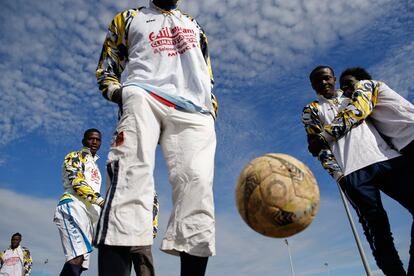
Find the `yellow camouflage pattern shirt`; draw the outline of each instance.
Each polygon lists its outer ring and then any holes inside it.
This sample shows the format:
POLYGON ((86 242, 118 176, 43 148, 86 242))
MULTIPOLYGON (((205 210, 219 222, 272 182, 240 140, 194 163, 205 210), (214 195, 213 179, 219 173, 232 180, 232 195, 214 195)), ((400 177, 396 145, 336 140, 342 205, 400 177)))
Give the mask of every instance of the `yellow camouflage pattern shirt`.
POLYGON ((366 85, 365 86, 366 82, 359 82, 355 84, 355 90, 353 94, 350 102, 344 110, 338 112, 338 113, 331 123, 323 126, 323 130, 328 134, 336 139, 338 139, 342 137, 349 131, 354 127, 358 125, 371 114, 378 101, 378 96, 379 88, 382 84, 382 82, 376 81, 369 81, 370 85, 366 85))
POLYGON ((100 199, 101 175, 99 169, 96 163, 99 155, 92 156, 89 149, 83 146, 82 150, 72 152, 66 155, 64 160, 62 172, 63 176, 63 184, 65 192, 59 201, 70 199, 74 196, 76 196, 83 201, 92 204, 94 204, 99 197, 100 199))

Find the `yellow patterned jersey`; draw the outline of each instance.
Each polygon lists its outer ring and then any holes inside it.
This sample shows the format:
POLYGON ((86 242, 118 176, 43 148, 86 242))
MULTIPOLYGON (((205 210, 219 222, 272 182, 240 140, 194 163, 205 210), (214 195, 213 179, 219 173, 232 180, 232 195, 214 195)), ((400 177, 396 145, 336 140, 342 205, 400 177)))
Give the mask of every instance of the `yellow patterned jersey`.
POLYGON ((398 150, 402 149, 412 141, 414 140, 414 105, 404 98, 381 81, 369 80, 363 80, 355 84, 355 89, 350 102, 345 109, 339 112, 330 124, 324 126, 325 132, 336 139, 340 138, 353 128, 357 126, 366 119, 370 120, 381 134, 386 137, 389 142, 398 150))
POLYGON ((391 159, 400 155, 385 142, 378 131, 370 120, 364 120, 354 127, 340 139, 324 139, 324 126, 331 124, 338 114, 349 106, 351 99, 342 95, 342 91, 338 90, 335 97, 328 99, 318 94, 318 101, 313 102, 304 108, 302 119, 308 135, 319 135, 327 144, 328 150, 319 154, 319 159, 325 169, 337 180, 342 177, 373 164, 379 162, 391 159))
MULTIPOLYGON (((302 114, 302 122, 304 126, 307 135, 320 135, 323 131, 323 123, 321 119, 320 112, 320 106, 318 101, 314 101, 304 107, 302 114)), ((320 151, 318 158, 322 166, 335 180, 339 181, 343 176, 343 172, 336 159, 328 144, 326 142, 325 148, 320 151)))
POLYGON ((338 139, 345 135, 349 131, 354 127, 360 124, 360 122, 368 117, 372 112, 374 108, 378 101, 378 89, 381 84, 380 82, 375 83, 371 82, 374 85, 370 86, 363 85, 363 82, 358 82, 355 86, 355 91, 350 102, 345 109, 339 111, 335 118, 333 119, 331 123, 324 126, 324 130, 330 135, 338 139))
POLYGON ((65 157, 62 170, 63 178, 64 193, 60 200, 61 201, 76 197, 82 201, 94 204, 99 197, 100 199, 101 175, 96 160, 99 159, 97 155, 93 156, 88 148, 84 147, 82 150, 69 153, 65 157))

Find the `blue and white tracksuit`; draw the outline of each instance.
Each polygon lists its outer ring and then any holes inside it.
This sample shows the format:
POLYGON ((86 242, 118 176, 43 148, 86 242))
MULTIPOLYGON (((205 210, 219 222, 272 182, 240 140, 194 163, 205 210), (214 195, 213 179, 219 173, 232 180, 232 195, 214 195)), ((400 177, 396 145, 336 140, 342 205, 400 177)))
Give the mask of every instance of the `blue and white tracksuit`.
POLYGON ((96 162, 98 155, 92 156, 88 148, 84 148, 80 151, 72 152, 66 155, 63 167, 63 183, 65 191, 61 198, 55 211, 54 221, 58 228, 66 260, 67 261, 79 256, 84 256, 82 267, 86 269, 89 267, 89 253, 92 252, 92 239, 94 235, 94 230, 98 221, 101 207, 96 204, 97 199, 102 199, 99 193, 101 186, 101 175, 96 162))

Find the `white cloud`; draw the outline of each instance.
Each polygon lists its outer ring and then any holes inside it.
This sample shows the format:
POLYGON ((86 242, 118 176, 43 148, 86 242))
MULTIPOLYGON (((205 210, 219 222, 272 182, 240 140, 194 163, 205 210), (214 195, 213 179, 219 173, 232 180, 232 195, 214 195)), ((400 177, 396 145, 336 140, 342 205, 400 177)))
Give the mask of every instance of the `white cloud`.
POLYGON ((414 70, 414 42, 412 41, 407 44, 392 51, 382 60, 374 66, 373 71, 373 78, 383 80, 392 88, 402 95, 402 96, 411 98, 414 97, 414 85, 412 81, 412 74, 414 70), (375 77, 374 73, 379 74, 375 77))
POLYGON ((270 0, 258 1, 223 1, 213 0, 195 4, 188 1, 183 1, 182 6, 195 16, 204 27, 210 38, 211 51, 214 56, 213 65, 219 74, 219 81, 231 79, 232 86, 239 87, 245 85, 247 80, 253 78, 261 79, 260 75, 270 69, 277 72, 283 69, 289 71, 307 63, 316 52, 326 50, 335 45, 339 37, 358 31, 370 24, 372 20, 381 16, 387 12, 391 1, 387 0, 377 1, 306 1, 302 0, 288 1, 274 1, 270 0))
POLYGON ((1 212, 0 237, 0 247, 3 249, 8 248, 11 235, 16 232, 22 233, 22 245, 28 247, 34 260, 34 270, 40 270, 44 260, 49 259, 49 264, 43 268, 51 274, 48 275, 56 275, 59 273, 50 273, 57 270, 50 270, 50 265, 55 264, 58 266, 63 265, 64 259, 57 230, 52 223, 54 208, 57 202, 49 199, 35 198, 23 195, 4 189, 0 189, 0 208, 1 212))
MULTIPOLYGON (((51 141, 63 134, 70 135, 78 132, 88 124, 103 128, 115 117, 114 106, 102 99, 95 83, 95 70, 107 26, 114 15, 127 8, 145 5, 149 1, 106 1, 94 2, 79 0, 69 2, 64 0, 50 2, 17 0, 8 3, 2 11, 3 18, 6 12, 10 23, 0 39, 6 47, 0 49, 2 60, 0 82, 2 94, 0 124, 2 131, 0 135, 0 146, 6 145, 12 140, 37 130, 52 136, 51 141)), ((399 5, 389 0, 371 1, 307 1, 303 0, 285 1, 210 0, 206 1, 182 1, 182 9, 195 16, 206 30, 210 40, 210 49, 214 57, 213 66, 220 92, 219 99, 227 93, 236 94, 238 89, 258 83, 262 85, 283 78, 302 66, 307 65, 315 55, 336 45, 337 39, 369 26, 371 21, 393 11, 399 5)))

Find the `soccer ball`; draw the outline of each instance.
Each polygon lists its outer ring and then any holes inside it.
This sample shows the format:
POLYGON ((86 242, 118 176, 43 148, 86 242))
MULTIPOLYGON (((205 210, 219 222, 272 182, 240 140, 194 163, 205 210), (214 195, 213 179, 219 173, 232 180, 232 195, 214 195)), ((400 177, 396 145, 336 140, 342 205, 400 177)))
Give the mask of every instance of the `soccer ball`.
POLYGON ((300 161, 286 154, 267 154, 250 161, 242 171, 238 179, 235 193, 236 197, 236 204, 239 212, 244 221, 254 230, 263 235, 271 237, 283 238, 291 236, 305 229, 313 220, 318 210, 320 197, 319 190, 316 180, 309 168, 300 161))

